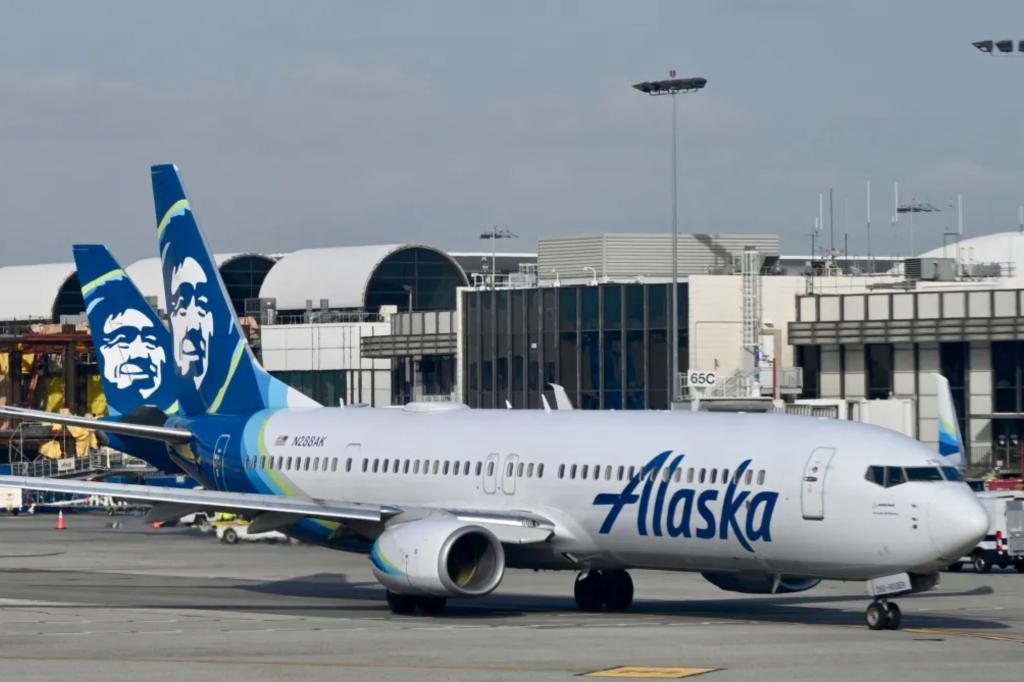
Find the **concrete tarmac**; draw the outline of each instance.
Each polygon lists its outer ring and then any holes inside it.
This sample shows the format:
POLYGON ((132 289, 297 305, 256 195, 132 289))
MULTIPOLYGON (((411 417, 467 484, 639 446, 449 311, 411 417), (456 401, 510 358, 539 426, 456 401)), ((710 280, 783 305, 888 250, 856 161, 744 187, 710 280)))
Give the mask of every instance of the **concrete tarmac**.
POLYGON ((66 532, 54 531, 55 516, 0 516, 0 680, 216 680, 220 682, 271 680, 568 680, 583 674, 624 666, 713 669, 701 676, 709 680, 863 680, 1017 680, 1024 671, 1024 576, 1013 572, 944 574, 939 590, 898 599, 904 614, 904 630, 872 632, 862 622, 868 600, 862 583, 828 583, 795 595, 749 596, 723 592, 693 574, 634 571, 638 600, 627 613, 585 615, 573 606, 571 573, 510 571, 496 593, 479 600, 453 600, 444 617, 392 616, 384 602, 384 591, 373 578, 367 558, 303 545, 219 544, 212 535, 189 529, 151 529, 136 518, 70 513, 66 532))

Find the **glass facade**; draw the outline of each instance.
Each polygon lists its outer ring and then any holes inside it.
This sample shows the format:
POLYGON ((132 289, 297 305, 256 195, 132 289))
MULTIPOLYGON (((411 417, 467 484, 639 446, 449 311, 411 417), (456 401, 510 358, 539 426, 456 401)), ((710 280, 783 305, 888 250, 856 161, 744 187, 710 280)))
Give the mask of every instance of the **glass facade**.
POLYGON ((967 383, 969 359, 969 342, 943 342, 939 344, 940 358, 940 371, 949 383, 960 431, 965 438, 965 447, 969 447, 967 435, 969 432, 967 428, 966 414, 967 394, 967 383))
POLYGON ((396 305, 399 311, 409 310, 411 294, 413 310, 455 310, 456 288, 468 284, 462 270, 451 260, 443 254, 431 249, 410 247, 398 250, 387 257, 375 268, 368 282, 365 297, 365 309, 372 312, 378 311, 381 305, 396 305))
MULTIPOLYGON (((548 400, 553 404, 548 383, 562 384, 574 405, 583 409, 668 409, 670 384, 668 284, 600 284, 538 289, 475 290, 465 292, 463 302, 464 365, 463 392, 467 405, 478 408, 502 408, 507 400, 514 408, 541 408, 541 390, 548 390, 548 400)), ((688 323, 687 284, 680 284, 678 301, 679 341, 679 372, 685 371, 688 365, 688 323)))
POLYGON ((993 389, 994 413, 1017 413, 1022 411, 1022 366, 1024 366, 1024 344, 1020 341, 993 341, 991 347, 991 353, 993 376, 993 389))
POLYGON ((347 391, 349 370, 316 370, 314 371, 275 371, 271 374, 293 388, 298 390, 319 403, 326 406, 337 406, 343 397, 347 403, 352 402, 347 391))
POLYGON ((866 344, 864 348, 866 377, 867 381, 867 399, 887 399, 891 397, 893 390, 893 377, 894 361, 893 346, 889 344, 866 344))
POLYGON ((795 346, 795 364, 803 369, 803 385, 801 395, 801 399, 817 399, 821 397, 820 390, 821 360, 821 346, 815 345, 811 346, 795 346))
POLYGON ((247 299, 255 299, 259 297, 260 288, 269 271, 276 262, 271 258, 257 255, 248 255, 230 259, 218 268, 235 311, 240 317, 245 315, 245 303, 247 299))
POLYGON ((62 315, 78 315, 85 311, 84 301, 82 296, 79 278, 76 271, 64 283, 60 288, 56 297, 53 309, 53 322, 58 323, 62 315))

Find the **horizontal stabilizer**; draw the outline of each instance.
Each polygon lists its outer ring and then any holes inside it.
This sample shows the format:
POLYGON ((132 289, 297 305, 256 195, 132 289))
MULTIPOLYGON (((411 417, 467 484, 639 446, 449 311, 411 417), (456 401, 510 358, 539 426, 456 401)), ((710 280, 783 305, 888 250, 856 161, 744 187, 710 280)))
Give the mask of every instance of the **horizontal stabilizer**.
POLYGON ((9 406, 0 407, 0 416, 21 421, 36 421, 45 423, 86 428, 109 433, 161 441, 171 444, 186 444, 192 439, 192 433, 188 430, 151 425, 139 424, 61 414, 9 406))

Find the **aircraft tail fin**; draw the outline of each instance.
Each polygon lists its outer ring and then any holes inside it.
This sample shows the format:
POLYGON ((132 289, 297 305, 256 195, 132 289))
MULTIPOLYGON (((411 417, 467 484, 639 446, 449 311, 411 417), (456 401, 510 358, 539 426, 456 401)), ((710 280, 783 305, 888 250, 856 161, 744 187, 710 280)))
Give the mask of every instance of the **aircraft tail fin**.
POLYGON ((939 453, 950 465, 962 467, 966 464, 965 457, 965 450, 954 403, 948 380, 942 374, 934 373, 937 387, 938 419, 938 443, 939 453))
POLYGON ((314 406, 319 404, 266 373, 253 356, 245 333, 239 322, 216 264, 199 227, 175 165, 157 165, 150 168, 157 223, 157 231, 166 298, 170 320, 177 393, 184 414, 245 414, 268 408, 314 406))
POLYGON ((110 415, 126 415, 145 405, 154 406, 169 414, 177 411, 176 394, 170 361, 172 354, 171 335, 151 306, 107 249, 101 245, 74 245, 73 251, 97 357, 97 362, 110 415))

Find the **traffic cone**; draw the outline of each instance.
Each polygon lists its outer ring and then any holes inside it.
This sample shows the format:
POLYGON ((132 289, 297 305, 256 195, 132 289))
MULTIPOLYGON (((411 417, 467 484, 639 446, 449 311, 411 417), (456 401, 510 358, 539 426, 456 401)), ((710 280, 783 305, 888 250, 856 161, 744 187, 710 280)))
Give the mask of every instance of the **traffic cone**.
POLYGON ((66 526, 62 509, 59 510, 57 523, 56 530, 66 530, 66 526))

